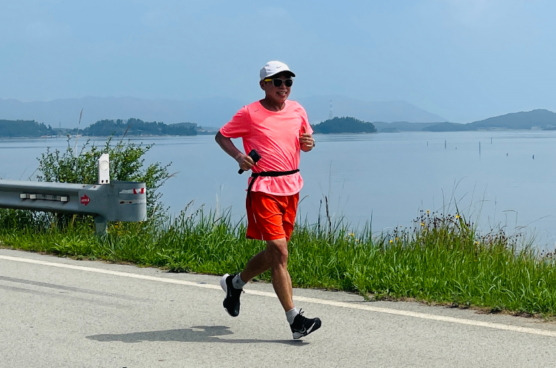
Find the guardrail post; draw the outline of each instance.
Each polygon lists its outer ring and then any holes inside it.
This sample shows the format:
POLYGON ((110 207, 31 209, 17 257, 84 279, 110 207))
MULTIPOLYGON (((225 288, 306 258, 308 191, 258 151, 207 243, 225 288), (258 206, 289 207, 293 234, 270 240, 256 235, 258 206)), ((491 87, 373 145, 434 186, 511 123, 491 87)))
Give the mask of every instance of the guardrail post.
POLYGON ((95 225, 95 230, 97 235, 106 235, 107 233, 107 226, 108 224, 105 218, 99 215, 94 217, 95 225))

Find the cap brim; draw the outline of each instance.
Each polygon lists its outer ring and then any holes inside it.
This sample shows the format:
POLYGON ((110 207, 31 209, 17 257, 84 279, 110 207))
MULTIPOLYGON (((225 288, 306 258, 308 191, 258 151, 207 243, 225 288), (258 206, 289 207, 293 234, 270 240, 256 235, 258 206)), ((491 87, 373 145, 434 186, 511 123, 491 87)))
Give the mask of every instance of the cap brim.
POLYGON ((297 76, 292 71, 287 70, 283 71, 280 71, 274 74, 267 76, 264 78, 262 79, 271 78, 277 75, 285 73, 289 73, 289 76, 293 77, 297 76))

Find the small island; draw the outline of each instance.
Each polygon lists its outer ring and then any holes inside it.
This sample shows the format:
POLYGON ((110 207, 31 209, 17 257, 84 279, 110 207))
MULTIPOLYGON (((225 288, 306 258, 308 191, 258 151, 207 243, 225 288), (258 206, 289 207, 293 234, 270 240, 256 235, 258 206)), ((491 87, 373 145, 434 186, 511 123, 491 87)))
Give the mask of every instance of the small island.
POLYGON ((373 124, 368 122, 364 122, 360 120, 350 117, 336 117, 331 119, 327 120, 313 126, 314 133, 326 134, 349 133, 375 133, 378 131, 373 124))

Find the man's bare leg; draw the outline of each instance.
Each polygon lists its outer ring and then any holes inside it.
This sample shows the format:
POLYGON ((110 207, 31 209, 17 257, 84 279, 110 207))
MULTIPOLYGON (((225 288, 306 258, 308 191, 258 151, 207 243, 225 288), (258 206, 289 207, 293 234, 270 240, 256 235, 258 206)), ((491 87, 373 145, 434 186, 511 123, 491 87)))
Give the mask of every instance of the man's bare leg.
POLYGON ((248 282, 253 278, 270 269, 272 276, 272 283, 276 294, 286 314, 294 340, 299 339, 317 330, 321 327, 321 320, 318 318, 305 318, 295 307, 293 301, 293 294, 291 278, 287 268, 288 262, 288 244, 286 238, 267 241, 267 246, 265 250, 252 257, 244 269, 239 275, 242 282, 248 282))
POLYGON ((288 261, 288 244, 285 238, 267 241, 267 248, 253 257, 247 264, 245 268, 240 275, 243 282, 248 282, 255 277, 268 270, 271 269, 272 282, 275 292, 284 310, 288 311, 294 308, 291 278, 287 269, 288 261))

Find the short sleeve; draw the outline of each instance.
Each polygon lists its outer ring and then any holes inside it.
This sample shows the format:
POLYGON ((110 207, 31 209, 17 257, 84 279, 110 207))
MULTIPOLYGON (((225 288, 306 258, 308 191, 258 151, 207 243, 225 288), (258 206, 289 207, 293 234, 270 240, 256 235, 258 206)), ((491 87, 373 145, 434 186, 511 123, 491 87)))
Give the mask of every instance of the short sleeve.
POLYGON ((248 110, 246 106, 244 106, 236 113, 228 123, 221 127, 220 132, 222 135, 228 138, 238 138, 244 136, 249 132, 250 126, 250 119, 248 110))
POLYGON ((296 109, 301 118, 302 122, 301 123, 301 132, 312 134, 313 130, 309 122, 309 119, 306 111, 301 104, 297 103, 296 109))

